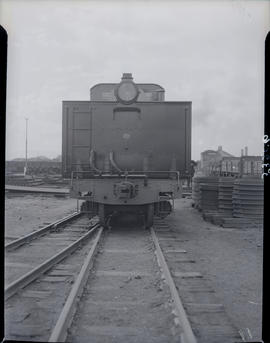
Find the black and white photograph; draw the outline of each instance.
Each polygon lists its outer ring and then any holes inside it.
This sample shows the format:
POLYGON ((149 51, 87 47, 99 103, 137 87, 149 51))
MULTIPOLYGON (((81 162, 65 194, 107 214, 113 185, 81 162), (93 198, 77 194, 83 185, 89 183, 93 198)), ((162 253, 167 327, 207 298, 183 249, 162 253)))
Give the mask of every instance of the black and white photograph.
POLYGON ((265 41, 270 28, 270 2, 265 0, 184 1, 180 0, 0 0, 0 24, 7 34, 6 109, 4 187, 4 259, 1 271, 4 281, 4 341, 95 343, 233 343, 263 341, 264 184, 270 173, 267 159, 270 136, 265 129, 265 41))

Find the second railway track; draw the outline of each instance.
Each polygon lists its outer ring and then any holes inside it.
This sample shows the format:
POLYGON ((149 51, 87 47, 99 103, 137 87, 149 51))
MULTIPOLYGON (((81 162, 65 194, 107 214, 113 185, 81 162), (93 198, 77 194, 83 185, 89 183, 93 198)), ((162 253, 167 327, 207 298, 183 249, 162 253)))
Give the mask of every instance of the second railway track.
POLYGON ((75 213, 71 215, 55 222, 16 240, 10 243, 5 245, 5 265, 6 269, 5 276, 5 284, 9 285, 28 272, 29 272, 42 263, 77 241, 87 233, 91 224, 98 222, 95 219, 91 222, 84 216, 79 213, 75 213))
MULTIPOLYGON (((36 266, 6 286, 5 291, 5 298, 6 302, 5 311, 5 338, 8 339, 24 341, 24 340, 47 341, 55 321, 58 317, 66 298, 79 274, 80 267, 83 263, 86 256, 93 245, 95 244, 96 236, 100 234, 101 229, 98 223, 94 225, 90 225, 89 219, 82 217, 79 223, 73 224, 75 231, 79 231, 80 235, 76 241, 63 248, 59 252, 59 247, 54 246, 54 250, 58 250, 58 252, 52 256, 36 266), (83 235, 80 229, 84 228, 83 235), (81 220, 85 220, 83 226, 81 220)), ((35 260, 32 250, 31 261, 35 260)), ((53 251, 48 249, 50 254, 53 251)))
POLYGON ((41 228, 30 233, 5 244, 5 252, 9 252, 18 248, 33 241, 34 240, 60 229, 62 227, 66 224, 77 218, 81 216, 81 212, 74 212, 74 213, 47 225, 42 227, 41 228))

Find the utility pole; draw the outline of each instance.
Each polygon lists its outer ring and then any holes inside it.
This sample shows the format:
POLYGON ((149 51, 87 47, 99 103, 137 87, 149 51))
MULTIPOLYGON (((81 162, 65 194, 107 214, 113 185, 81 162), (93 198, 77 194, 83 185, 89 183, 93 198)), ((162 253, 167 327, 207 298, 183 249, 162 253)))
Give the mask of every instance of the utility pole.
POLYGON ((27 143, 28 135, 28 118, 25 118, 26 124, 26 134, 25 149, 25 163, 24 172, 24 176, 26 176, 27 170, 27 161, 28 163, 27 154, 27 150, 28 146, 27 145, 28 141, 27 143))

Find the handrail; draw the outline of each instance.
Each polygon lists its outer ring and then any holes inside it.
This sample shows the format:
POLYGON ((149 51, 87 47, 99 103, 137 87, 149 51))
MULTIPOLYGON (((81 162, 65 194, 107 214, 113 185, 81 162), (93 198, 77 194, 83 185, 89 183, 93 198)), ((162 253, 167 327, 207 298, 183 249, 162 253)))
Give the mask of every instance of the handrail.
MULTIPOLYGON (((148 174, 176 174, 177 178, 178 185, 179 185, 180 179, 180 172, 178 171, 169 171, 171 170, 165 171, 160 171, 154 170, 156 171, 125 171, 125 172, 121 174, 119 173, 115 174, 105 173, 93 174, 93 177, 99 177, 104 178, 109 177, 107 178, 114 177, 121 177, 125 178, 134 177, 145 177, 145 178, 149 177, 148 174)), ((81 174, 90 174, 94 172, 92 171, 72 171, 71 174, 71 187, 72 185, 72 179, 76 179, 76 175, 81 174)))

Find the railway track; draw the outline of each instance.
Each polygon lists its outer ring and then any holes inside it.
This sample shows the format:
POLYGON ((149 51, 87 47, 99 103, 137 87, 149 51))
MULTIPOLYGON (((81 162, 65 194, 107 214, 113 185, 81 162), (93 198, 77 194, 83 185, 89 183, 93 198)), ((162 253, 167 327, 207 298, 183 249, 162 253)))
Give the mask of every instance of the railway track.
POLYGON ((157 238, 161 250, 165 259, 175 286, 181 298, 186 317, 189 322, 198 343, 233 343, 245 341, 240 333, 233 324, 227 315, 224 307, 220 300, 217 296, 210 283, 201 273, 196 265, 196 261, 189 254, 186 250, 182 248, 185 241, 182 238, 180 233, 172 228, 164 220, 156 220, 153 229, 157 238))
MULTIPOLYGON (((68 333, 64 334, 59 341, 65 338, 70 342, 89 342, 89 336, 92 342, 178 342, 181 335, 186 335, 185 328, 180 327, 172 303, 172 298, 169 288, 162 278, 161 272, 154 254, 155 249, 151 234, 148 230, 136 227, 128 230, 117 228, 105 233, 100 253, 90 274, 80 305, 68 333)), ((56 336, 52 335, 50 341, 57 341, 56 336)), ((195 342, 197 340, 189 338, 186 342, 195 342)))
POLYGON ((60 341, 79 342, 152 342, 211 343, 232 342, 241 342, 241 337, 229 321, 222 306, 217 300, 214 293, 196 268, 193 260, 187 257, 186 251, 180 248, 181 241, 164 221, 160 220, 156 222, 151 230, 135 227, 133 229, 117 228, 103 232, 102 228, 95 227, 93 237, 83 248, 49 270, 46 275, 39 276, 17 295, 12 296, 7 303, 7 322, 10 326, 8 339, 29 339, 56 342, 60 341))
MULTIPOLYGON (((97 242, 96 236, 100 235, 102 230, 98 223, 94 224, 83 216, 78 216, 75 222, 69 223, 67 227, 60 231, 66 231, 69 235, 76 234, 76 240, 73 236, 70 243, 65 242, 64 246, 60 244, 50 244, 52 249, 48 249, 51 254, 53 250, 57 251, 44 260, 45 255, 42 255, 42 263, 35 263, 34 267, 25 273, 21 273, 20 277, 16 277, 10 284, 6 282, 5 295, 5 329, 6 339, 23 340, 34 340, 47 341, 54 321, 58 316, 66 297, 70 290, 74 282, 78 278, 79 268, 89 251, 97 242)), ((26 249, 25 253, 29 252, 34 253, 28 243, 14 252, 19 252, 24 258, 28 255, 22 255, 21 251, 26 249)), ((42 236, 37 241, 39 248, 44 242, 42 236)), ((8 256, 9 260, 13 257, 14 251, 8 256)), ((49 233, 50 240, 53 239, 49 233)), ((32 254, 30 259, 34 260, 32 254)))
MULTIPOLYGON (((76 246, 78 240, 89 232, 89 227, 98 221, 95 217, 90 223, 88 219, 80 213, 73 213, 72 215, 68 216, 16 240, 5 245, 5 284, 8 285, 6 289, 6 294, 8 294, 12 284, 23 275, 34 269, 53 256, 56 255, 73 244, 76 246)), ((73 250, 72 246, 69 250, 73 250)))
POLYGON ((23 245, 27 244, 33 240, 43 236, 46 234, 50 233, 58 229, 74 219, 75 219, 82 215, 79 212, 75 212, 70 215, 63 218, 45 226, 35 231, 17 239, 5 244, 5 251, 8 252, 16 249, 22 246, 23 245))

